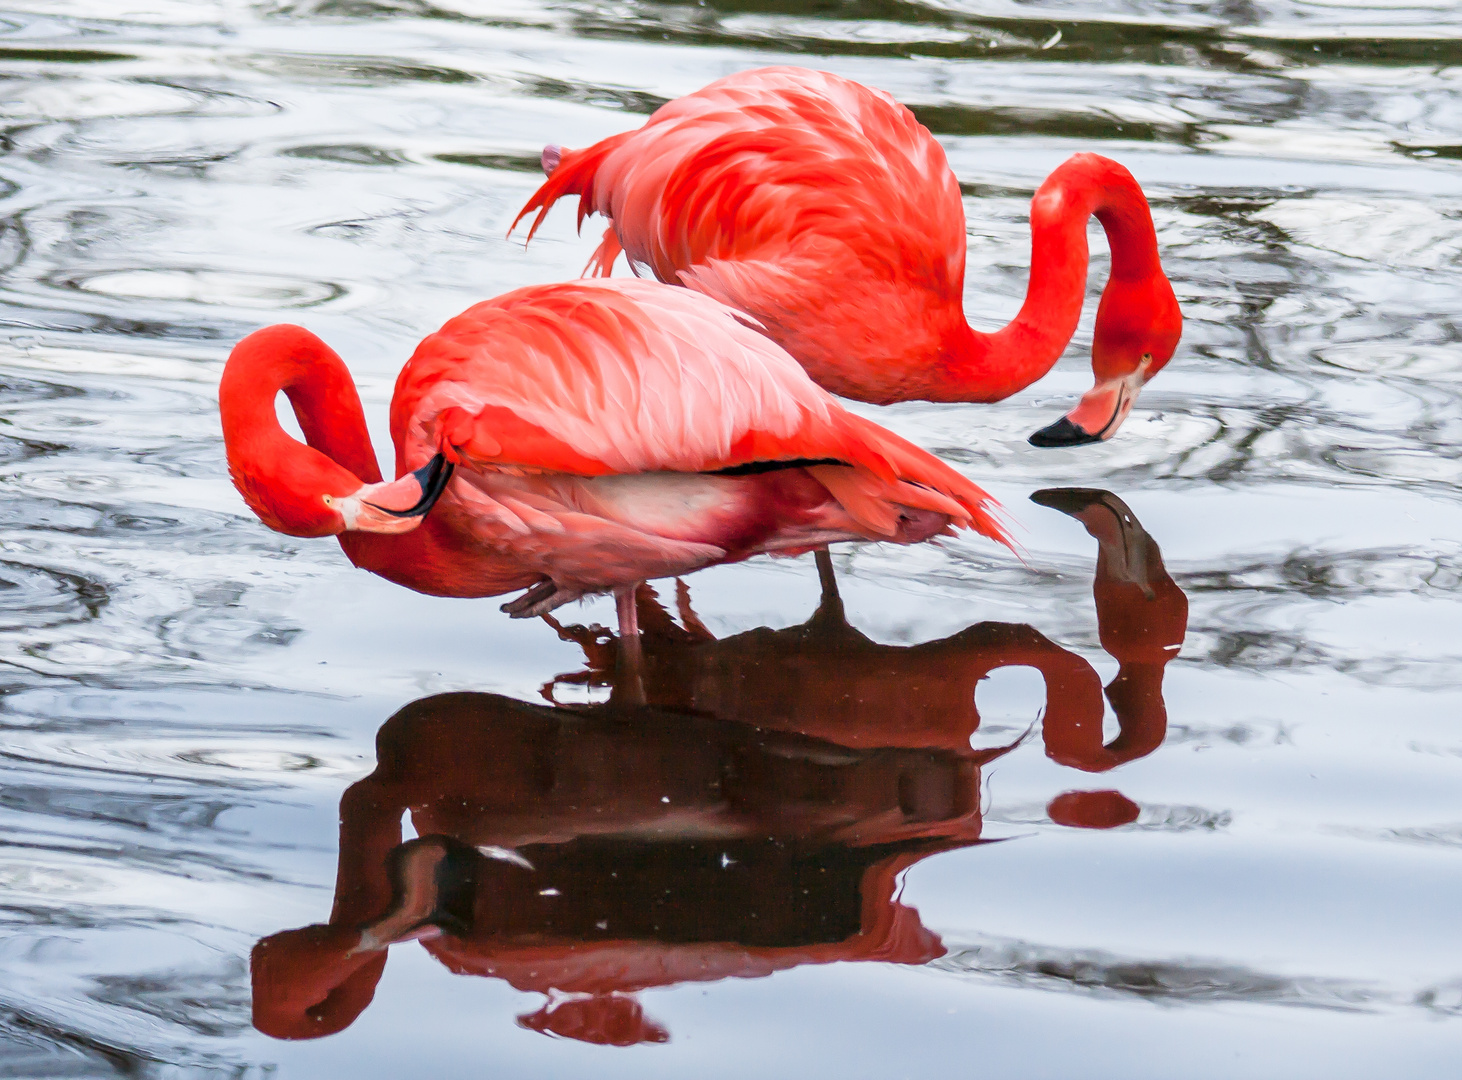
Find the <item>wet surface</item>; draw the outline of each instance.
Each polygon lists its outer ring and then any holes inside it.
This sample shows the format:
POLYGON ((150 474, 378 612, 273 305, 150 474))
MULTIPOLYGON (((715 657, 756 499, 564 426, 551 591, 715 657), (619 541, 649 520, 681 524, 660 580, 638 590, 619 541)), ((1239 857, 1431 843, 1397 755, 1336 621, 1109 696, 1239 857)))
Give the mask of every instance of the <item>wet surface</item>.
MULTIPOLYGON (((1462 1050, 1462 962, 1455 916, 1462 877, 1462 497, 1462 345, 1462 23, 1453 4, 740 2, 139 3, 51 0, 0 10, 0 823, 0 1074, 26 1077, 498 1075, 1336 1077, 1443 1076, 1462 1050), (416 340, 475 299, 579 273, 598 237, 561 208, 528 250, 504 237, 548 140, 574 146, 638 124, 656 105, 727 72, 771 62, 810 63, 893 91, 941 138, 968 198, 967 311, 986 330, 1013 316, 1024 289, 1029 194, 1067 154, 1095 149, 1127 164, 1149 192, 1165 262, 1187 316, 1183 345, 1110 445, 1038 452, 1024 438, 1085 390, 1092 306, 1058 370, 1000 406, 857 407, 958 465, 1020 520, 1026 561, 977 540, 836 551, 837 603, 808 558, 715 569, 646 594, 647 705, 614 695, 613 606, 598 600, 549 622, 511 623, 489 602, 429 600, 350 569, 335 544, 268 533, 228 486, 216 416, 216 381, 231 342, 268 321, 304 322, 340 351, 358 378, 380 449, 391 382, 416 340)), ((1096 229, 1092 297, 1106 265, 1096 229)))

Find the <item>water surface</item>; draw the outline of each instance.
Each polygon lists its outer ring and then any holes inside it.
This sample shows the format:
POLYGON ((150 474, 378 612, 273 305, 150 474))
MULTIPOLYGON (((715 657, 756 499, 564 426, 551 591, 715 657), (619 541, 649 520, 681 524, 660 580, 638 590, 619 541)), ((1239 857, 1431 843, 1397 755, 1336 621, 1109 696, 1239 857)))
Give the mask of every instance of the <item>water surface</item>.
POLYGON ((1462 964, 1456 915, 1462 876, 1462 497, 1462 18, 1452 3, 1103 3, 498 0, 288 2, 43 0, 0 10, 0 676, 0 823, 0 1074, 31 1077, 768 1076, 1432 1077, 1462 1053, 1462 964), (214 389, 230 344, 270 321, 306 323, 348 359, 382 449, 389 388, 415 341, 472 302, 522 284, 576 276, 598 239, 560 209, 528 250, 504 232, 535 184, 542 143, 582 144, 637 125, 659 104, 722 74, 768 63, 812 64, 893 91, 941 138, 965 192, 970 235, 966 306, 983 329, 1013 316, 1024 290, 1029 195, 1067 154, 1091 149, 1122 160, 1150 193, 1164 259, 1187 317, 1183 346, 1111 445, 1038 452, 1024 442, 1087 387, 1091 310, 1057 371, 1000 406, 857 407, 940 454, 997 495, 1021 522, 1026 561, 978 540, 837 551, 835 601, 808 558, 716 569, 646 595, 649 705, 614 698, 610 604, 565 609, 558 624, 510 622, 492 603, 421 598, 349 568, 335 544, 270 534, 248 514, 226 480, 214 389), (358 924, 414 940, 351 957, 358 924))

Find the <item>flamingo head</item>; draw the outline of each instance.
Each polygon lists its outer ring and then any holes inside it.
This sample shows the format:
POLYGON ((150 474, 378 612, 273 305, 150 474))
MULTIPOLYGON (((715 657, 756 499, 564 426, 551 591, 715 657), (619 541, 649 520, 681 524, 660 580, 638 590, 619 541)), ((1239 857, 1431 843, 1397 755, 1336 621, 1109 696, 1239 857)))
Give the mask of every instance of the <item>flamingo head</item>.
POLYGON ((416 528, 445 489, 454 467, 439 455, 423 467, 392 482, 362 484, 359 478, 324 455, 296 443, 282 465, 268 477, 231 462, 231 476, 246 502, 265 524, 276 531, 299 537, 324 537, 351 531, 399 534, 416 528))
POLYGON ((1092 360, 1095 383, 1072 410, 1053 424, 1030 435, 1029 443, 1042 447, 1067 447, 1109 440, 1131 412, 1141 388, 1169 362, 1177 347, 1182 331, 1182 315, 1168 279, 1158 270, 1152 275, 1134 280, 1111 277, 1102 295, 1093 336, 1092 360))

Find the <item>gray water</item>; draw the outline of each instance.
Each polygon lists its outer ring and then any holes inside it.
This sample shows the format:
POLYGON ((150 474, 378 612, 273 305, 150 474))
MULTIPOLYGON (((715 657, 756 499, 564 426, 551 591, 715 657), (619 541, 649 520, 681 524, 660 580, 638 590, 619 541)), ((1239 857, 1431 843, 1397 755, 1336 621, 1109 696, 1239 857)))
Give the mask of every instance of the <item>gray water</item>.
MULTIPOLYGON (((1462 10, 1450 3, 893 0, 470 0, 297 3, 190 0, 12 0, 0 14, 0 638, 0 971, 0 1077, 560 1077, 1433 1077, 1462 1057, 1462 603, 1462 332, 1462 10), (661 626, 658 708, 625 715, 606 702, 613 650, 607 601, 560 612, 565 627, 508 621, 493 603, 426 599, 351 569, 334 542, 282 538, 253 520, 226 480, 215 389, 230 344, 271 321, 303 322, 343 354, 360 383, 379 449, 393 377, 417 340, 470 303, 522 284, 577 276, 598 238, 561 207, 531 247, 504 238, 548 141, 585 146, 722 74, 769 63, 810 64, 890 90, 935 131, 963 185, 971 237, 965 306, 982 329, 1013 316, 1024 290, 1029 195, 1066 155, 1092 149, 1126 163, 1150 195, 1164 259, 1187 318, 1182 346, 1113 443, 1059 452, 1024 443, 1086 389, 1092 306, 1057 371, 999 406, 857 407, 964 469, 1019 519, 1026 560, 966 536, 925 548, 851 547, 834 554, 849 629, 794 631, 819 605, 811 557, 714 569, 685 582, 712 642, 661 626), (381 829, 407 808, 397 871, 452 837, 451 873, 525 897, 518 906, 457 906, 437 940, 394 944, 371 1001, 337 1035, 280 1041, 253 1026, 250 954, 259 939, 328 921, 340 858, 389 889, 383 856, 341 850, 342 795, 390 789, 381 829), (1098 636, 1096 540, 1038 488, 1102 489, 1157 546, 1189 616, 1153 562, 1105 564, 1138 622, 1177 618, 1177 656, 1150 669, 1142 745, 1101 752, 1091 726, 1120 663, 1098 636), (405 709, 383 738, 426 776, 415 788, 374 781, 377 729, 405 709), (1048 693, 1015 640, 1084 678, 1048 693), (1079 697, 1090 754, 1048 754, 1079 697), (598 981, 592 993, 552 964, 583 955, 598 981), (880 945, 868 920, 894 912, 907 935, 880 945), (639 1023, 621 1047, 584 1017, 639 1023), (433 749, 414 723, 460 733, 433 749), (532 863, 471 855, 483 843, 532 863), (559 960, 521 959, 546 940, 559 960)), ((661 603, 678 618, 674 583, 657 584, 661 603)), ((1128 719, 1106 706, 1104 739, 1128 719)))

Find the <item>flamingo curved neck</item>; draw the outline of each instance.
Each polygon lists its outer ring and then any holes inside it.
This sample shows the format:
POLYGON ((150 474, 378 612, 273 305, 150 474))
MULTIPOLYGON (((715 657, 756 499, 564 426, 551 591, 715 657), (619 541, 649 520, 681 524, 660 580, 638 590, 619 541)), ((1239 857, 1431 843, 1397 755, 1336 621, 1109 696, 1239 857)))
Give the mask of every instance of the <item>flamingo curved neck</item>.
POLYGON ((250 505, 271 525, 283 524, 296 535, 336 535, 347 557, 356 566, 409 587, 440 594, 449 587, 441 568, 449 562, 446 540, 435 522, 407 533, 388 535, 312 527, 289 510, 318 507, 323 484, 336 483, 345 493, 382 480, 357 389, 342 359, 316 336, 300 327, 284 325, 261 330, 242 340, 230 357, 220 387, 220 405, 231 473, 250 505), (279 425, 275 402, 282 391, 290 402, 308 445, 299 443, 279 425))
MULTIPOLYGON (((1105 295, 1114 295, 1113 283, 1127 285, 1163 276, 1149 207, 1140 187, 1124 167, 1094 154, 1077 154, 1053 172, 1036 192, 1031 205, 1032 257, 1026 297, 1017 316, 996 333, 977 332, 962 322, 955 329, 942 384, 931 401, 999 401, 1038 380, 1054 366, 1077 328, 1085 297, 1089 256, 1086 231, 1089 218, 1095 215, 1105 230, 1111 252, 1111 271, 1105 295)), ((1100 311, 1096 336, 1100 339, 1104 322, 1121 323, 1124 311, 1100 311)))
POLYGON ((282 325, 260 330, 241 341, 231 353, 220 384, 219 402, 230 473, 249 506, 271 527, 294 536, 336 536, 349 560, 356 566, 414 590, 438 596, 486 596, 532 585, 540 576, 472 555, 440 513, 429 515, 412 531, 394 534, 345 530, 344 518, 322 496, 342 498, 382 479, 353 380, 340 357, 316 336, 298 326, 282 325), (275 402, 281 391, 289 398, 307 442, 301 443, 281 428, 275 402))
POLYGON ((230 474, 247 503, 269 527, 296 536, 323 536, 339 533, 345 524, 330 500, 351 495, 366 483, 380 481, 380 471, 370 444, 358 395, 342 360, 318 338, 299 326, 280 325, 258 331, 241 341, 230 355, 220 383, 219 404, 230 474), (275 410, 278 393, 288 396, 309 445, 302 444, 283 430, 275 410))
MULTIPOLYGON (((220 405, 232 465, 236 449, 248 450, 263 435, 274 454, 295 462, 309 453, 278 424, 275 401, 282 391, 289 400, 308 445, 360 479, 362 484, 381 482, 381 473, 370 441, 359 396, 349 372, 340 357, 315 335, 298 326, 278 325, 250 334, 233 349, 220 386, 220 405), (280 436, 295 446, 294 451, 279 445, 280 436)), ((267 469, 277 463, 252 460, 245 463, 267 469)))

